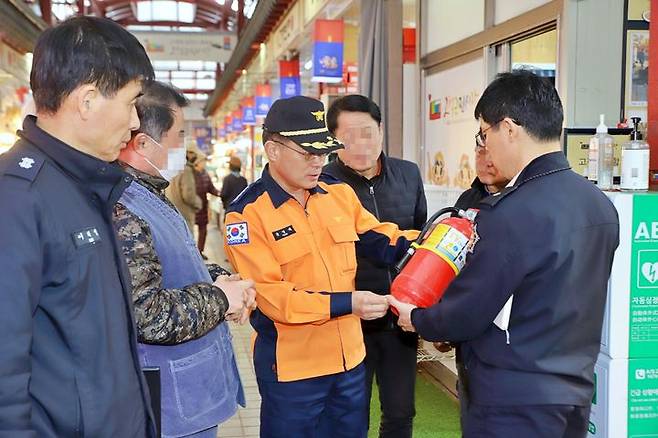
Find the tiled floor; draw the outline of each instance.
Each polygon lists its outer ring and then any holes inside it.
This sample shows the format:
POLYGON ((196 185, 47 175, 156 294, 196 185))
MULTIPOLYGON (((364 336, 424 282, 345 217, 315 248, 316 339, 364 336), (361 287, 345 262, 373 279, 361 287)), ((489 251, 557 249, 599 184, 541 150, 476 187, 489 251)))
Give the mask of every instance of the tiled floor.
MULTIPOLYGON (((255 374, 252 364, 251 353, 251 337, 254 331, 248 323, 243 326, 231 323, 231 330, 233 334, 233 344, 245 392, 247 404, 246 408, 240 408, 232 418, 219 426, 218 438, 234 438, 239 437, 250 438, 259 436, 260 412, 260 401, 255 374)), ((222 237, 215 226, 210 225, 208 232, 208 238, 205 253, 210 260, 228 269, 230 265, 225 260, 225 256, 222 244, 222 237)))

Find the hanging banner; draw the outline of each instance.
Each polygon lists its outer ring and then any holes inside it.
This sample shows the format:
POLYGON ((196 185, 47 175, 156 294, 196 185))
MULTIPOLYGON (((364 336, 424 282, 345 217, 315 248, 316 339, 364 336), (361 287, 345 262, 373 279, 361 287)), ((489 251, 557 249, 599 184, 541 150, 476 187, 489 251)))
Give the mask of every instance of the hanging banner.
POLYGON ((233 119, 232 127, 234 132, 239 133, 243 131, 244 127, 242 121, 242 113, 240 109, 238 109, 233 112, 232 121, 233 119))
POLYGON ((403 64, 414 64, 416 61, 416 28, 403 28, 403 64))
POLYGON ((299 59, 294 59, 289 61, 283 60, 279 61, 280 89, 281 98, 286 98, 301 95, 301 83, 299 69, 299 59))
POLYGON ((226 129, 223 125, 218 131, 218 137, 222 139, 223 139, 226 137, 227 133, 226 129))
POLYGON ((268 112, 272 102, 271 91, 271 86, 268 84, 258 84, 256 87, 255 112, 257 116, 265 116, 268 112))
POLYGON ((213 135, 213 129, 209 126, 205 125, 193 126, 193 135, 196 140, 197 146, 203 153, 207 155, 211 152, 211 148, 213 135))
POLYGON ((254 97, 247 97, 242 100, 242 124, 248 126, 252 126, 256 124, 255 101, 254 97))
POLYGON ((227 134, 229 134, 233 132, 233 124, 232 117, 230 116, 226 116, 225 119, 225 129, 227 134))
POLYGON ((341 82, 343 78, 343 40, 344 28, 342 20, 329 20, 319 19, 315 21, 313 62, 313 76, 312 81, 317 82, 328 82, 332 83, 341 82))

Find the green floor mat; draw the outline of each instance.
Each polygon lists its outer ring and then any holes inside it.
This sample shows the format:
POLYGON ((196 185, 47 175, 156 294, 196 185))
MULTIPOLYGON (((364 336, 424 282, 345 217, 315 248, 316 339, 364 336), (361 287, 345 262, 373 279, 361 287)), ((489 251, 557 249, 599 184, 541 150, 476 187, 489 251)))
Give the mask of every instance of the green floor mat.
MULTIPOLYGON (((416 388, 416 416, 414 422, 413 438, 460 438, 461 434, 459 422, 459 408, 457 403, 445 393, 428 380, 423 374, 419 373, 417 377, 416 388)), ((370 423, 369 438, 377 438, 380 418, 379 400, 377 386, 374 384, 370 409, 370 423)))

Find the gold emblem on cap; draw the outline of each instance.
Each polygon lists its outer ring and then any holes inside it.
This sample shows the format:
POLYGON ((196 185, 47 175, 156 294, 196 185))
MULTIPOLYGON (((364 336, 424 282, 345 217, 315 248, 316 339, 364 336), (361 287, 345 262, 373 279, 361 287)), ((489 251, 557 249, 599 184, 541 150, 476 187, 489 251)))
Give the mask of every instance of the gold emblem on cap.
POLYGON ((301 143, 301 146, 310 147, 314 148, 315 149, 324 149, 332 147, 338 145, 338 144, 333 137, 327 136, 327 142, 323 142, 317 141, 310 143, 312 142, 307 142, 301 143))
POLYGON ((324 119, 324 111, 316 111, 310 113, 315 117, 318 122, 322 122, 324 119))

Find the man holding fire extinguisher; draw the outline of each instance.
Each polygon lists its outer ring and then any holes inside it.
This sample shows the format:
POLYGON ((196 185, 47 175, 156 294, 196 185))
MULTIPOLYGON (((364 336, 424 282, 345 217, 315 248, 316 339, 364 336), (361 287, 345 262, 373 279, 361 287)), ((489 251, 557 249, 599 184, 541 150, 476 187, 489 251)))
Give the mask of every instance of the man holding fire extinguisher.
POLYGON ((327 131, 323 103, 313 98, 298 96, 278 100, 272 105, 263 125, 263 144, 269 161, 261 178, 249 186, 230 205, 226 215, 225 249, 232 265, 243 277, 253 276, 256 284, 258 308, 252 313, 250 321, 257 334, 253 349, 255 369, 262 401, 260 430, 262 438, 366 438, 368 425, 364 359, 365 352, 360 319, 375 319, 384 316, 389 307, 386 297, 364 290, 355 290, 356 253, 364 254, 384 265, 391 265, 400 259, 418 235, 418 231, 402 231, 394 224, 380 222, 363 207, 350 186, 321 173, 327 154, 344 146, 327 131))
POLYGON ((476 232, 463 270, 448 287, 439 303, 427 308, 418 308, 389 296, 389 302, 400 311, 399 323, 404 329, 417 332, 426 340, 459 342, 464 368, 459 379, 466 396, 461 399, 463 436, 467 438, 530 437, 585 437, 594 387, 594 366, 599 350, 608 279, 619 238, 619 225, 616 210, 600 190, 572 171, 560 147, 563 112, 559 96, 550 82, 527 71, 500 74, 485 90, 474 111, 481 127, 476 136, 477 145, 488 152, 495 167, 511 181, 503 191, 482 201, 475 222, 476 232))

